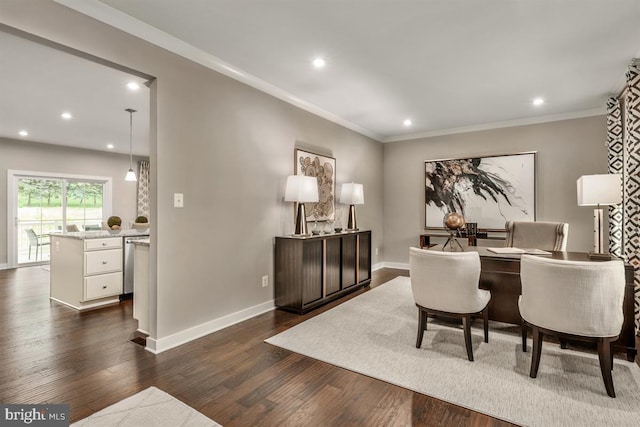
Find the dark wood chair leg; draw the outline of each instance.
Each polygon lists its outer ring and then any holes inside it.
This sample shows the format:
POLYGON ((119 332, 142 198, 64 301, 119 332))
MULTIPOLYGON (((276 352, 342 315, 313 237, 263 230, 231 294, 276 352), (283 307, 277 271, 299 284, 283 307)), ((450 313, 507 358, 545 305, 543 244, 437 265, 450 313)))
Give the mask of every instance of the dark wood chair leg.
POLYGON ((530 373, 530 378, 536 378, 539 366, 541 353, 542 341, 542 334, 538 327, 534 325, 532 325, 533 346, 532 359, 530 373))
POLYGON ((469 361, 474 361, 473 354, 472 342, 471 337, 471 316, 468 314, 462 316, 462 320, 464 332, 465 343, 468 357, 469 361))
POLYGON ((560 341, 560 345, 561 349, 567 349, 568 347, 567 341, 561 338, 558 340, 560 341))
POLYGON ((615 394, 611 370, 612 370, 611 363, 611 342, 603 339, 600 339, 597 344, 598 348, 598 353, 600 364, 601 371, 604 383, 608 396, 615 398, 615 394))
POLYGON ((487 343, 489 342, 488 333, 489 332, 488 327, 488 305, 483 311, 483 318, 484 338, 484 342, 487 343))
POLYGON ((523 352, 527 352, 527 325, 523 318, 521 326, 522 343, 522 346, 523 352))
POLYGON ((420 348, 422 343, 423 335, 423 334, 427 327, 427 313, 422 307, 418 307, 419 312, 418 333, 417 332, 416 348, 420 348))

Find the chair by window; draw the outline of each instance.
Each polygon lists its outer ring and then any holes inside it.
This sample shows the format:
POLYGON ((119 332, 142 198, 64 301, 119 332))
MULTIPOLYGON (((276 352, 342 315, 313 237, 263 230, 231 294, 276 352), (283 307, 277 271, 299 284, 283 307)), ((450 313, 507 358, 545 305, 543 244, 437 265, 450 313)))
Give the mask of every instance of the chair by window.
POLYGON ((38 259, 38 255, 40 247, 44 246, 48 246, 50 244, 48 235, 37 235, 33 229, 29 228, 30 229, 24 229, 29 239, 29 258, 30 260, 32 247, 35 246, 35 250, 36 262, 38 259))
POLYGON ((509 247, 528 248, 535 248, 550 251, 565 251, 568 237, 568 229, 569 225, 567 223, 551 222, 508 221, 505 225, 507 233, 505 246, 509 247))
POLYGON ((519 307, 522 318, 533 330, 533 350, 530 374, 530 378, 536 378, 540 361, 543 335, 554 335, 561 339, 593 342, 597 344, 600 367, 607 394, 611 397, 616 397, 611 372, 613 368, 611 343, 617 339, 623 324, 623 304, 625 284, 624 266, 622 261, 595 262, 557 260, 527 255, 523 255, 521 261, 521 272, 522 294, 519 301, 519 307))
POLYGON ((472 315, 483 314, 484 341, 488 343, 488 303, 490 299, 490 291, 479 289, 480 265, 480 260, 477 252, 453 252, 431 251, 414 248, 410 248, 410 273, 411 285, 414 299, 419 310, 419 321, 416 348, 420 348, 424 332, 427 328, 427 317, 439 316, 458 318, 462 320, 468 360, 473 361, 473 350, 471 338, 471 328, 472 315))
POLYGON ((80 231, 77 225, 75 224, 70 224, 66 226, 66 231, 69 232, 78 232, 80 231))

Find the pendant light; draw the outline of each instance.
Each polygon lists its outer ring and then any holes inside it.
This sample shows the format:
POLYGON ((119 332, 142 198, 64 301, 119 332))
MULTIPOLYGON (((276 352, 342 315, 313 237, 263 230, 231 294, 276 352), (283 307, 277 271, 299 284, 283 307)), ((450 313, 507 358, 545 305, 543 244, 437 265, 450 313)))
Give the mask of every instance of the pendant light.
POLYGON ((135 173, 132 167, 132 115, 137 111, 128 107, 125 111, 129 112, 130 116, 130 167, 126 175, 125 180, 128 181, 137 181, 137 178, 135 173))

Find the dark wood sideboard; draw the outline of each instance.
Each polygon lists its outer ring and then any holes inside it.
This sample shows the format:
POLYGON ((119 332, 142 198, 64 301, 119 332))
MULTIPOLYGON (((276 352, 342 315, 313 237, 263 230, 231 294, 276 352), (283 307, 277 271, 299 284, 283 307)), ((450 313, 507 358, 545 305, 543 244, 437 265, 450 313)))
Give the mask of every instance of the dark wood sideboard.
MULTIPOLYGON (((520 270, 520 255, 513 255, 495 254, 481 247, 471 249, 479 252, 481 263, 480 288, 491 290, 491 299, 489 303, 489 319, 506 323, 520 325, 522 321, 518 306, 519 297, 521 293, 520 270)), ((633 361, 637 355, 634 320, 634 270, 631 265, 625 264, 626 285, 623 306, 624 321, 619 338, 613 344, 613 352, 626 352, 627 360, 633 361)), ((551 257, 555 259, 562 259, 576 261, 589 261, 588 254, 573 252, 553 252, 551 257)))
POLYGON ((370 284, 372 263, 371 250, 371 230, 303 237, 291 236, 275 237, 275 304, 277 308, 302 314, 328 302, 370 284))

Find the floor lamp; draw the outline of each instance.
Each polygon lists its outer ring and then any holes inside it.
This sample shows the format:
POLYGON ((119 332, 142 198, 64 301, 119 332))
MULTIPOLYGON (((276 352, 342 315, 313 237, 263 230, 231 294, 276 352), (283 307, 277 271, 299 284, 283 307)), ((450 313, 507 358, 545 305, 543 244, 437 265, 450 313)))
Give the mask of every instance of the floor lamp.
POLYGON ((603 217, 604 215, 602 206, 616 205, 622 202, 622 195, 621 174, 600 174, 596 175, 585 175, 580 177, 577 181, 577 197, 579 206, 597 206, 594 210, 594 238, 593 251, 589 253, 590 258, 597 259, 611 259, 611 255, 605 250, 604 245, 603 217))
POLYGON ((343 183, 341 188, 340 203, 346 204, 350 205, 348 220, 346 230, 351 231, 358 230, 355 209, 355 205, 359 205, 364 204, 364 198, 363 185, 355 183, 343 183))
POLYGON ((306 217, 305 202, 319 202, 318 183, 316 177, 297 175, 287 176, 287 178, 284 201, 297 202, 297 210, 294 235, 301 236, 308 236, 308 231, 306 217))

